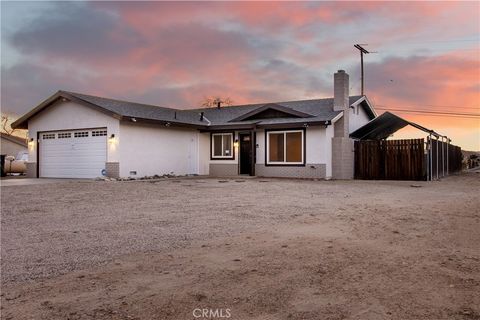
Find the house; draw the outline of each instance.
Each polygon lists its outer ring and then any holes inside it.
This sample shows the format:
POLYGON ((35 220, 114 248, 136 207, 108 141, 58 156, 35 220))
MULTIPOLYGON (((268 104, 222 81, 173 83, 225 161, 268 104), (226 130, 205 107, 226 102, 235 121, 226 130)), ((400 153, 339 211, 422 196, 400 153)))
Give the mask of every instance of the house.
POLYGON ((1 143, 0 146, 0 153, 1 155, 10 156, 15 156, 15 157, 21 152, 26 152, 27 150, 27 144, 26 139, 12 135, 7 134, 2 132, 0 132, 1 143))
POLYGON ((349 96, 349 75, 340 69, 334 76, 334 98, 256 104, 210 108, 182 110, 104 98, 71 92, 59 91, 13 123, 11 127, 29 130, 29 152, 28 175, 32 177, 59 177, 94 178, 104 174, 111 177, 139 177, 148 175, 173 173, 178 175, 191 174, 219 176, 251 175, 276 177, 353 179, 353 142, 348 135, 377 116, 366 96, 349 96))

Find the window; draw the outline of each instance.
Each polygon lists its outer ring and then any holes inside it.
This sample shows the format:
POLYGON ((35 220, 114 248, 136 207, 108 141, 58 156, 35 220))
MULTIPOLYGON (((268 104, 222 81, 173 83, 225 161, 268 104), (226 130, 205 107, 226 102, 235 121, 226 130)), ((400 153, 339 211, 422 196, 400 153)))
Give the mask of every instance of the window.
POLYGON ((71 133, 59 133, 58 136, 59 139, 67 138, 71 138, 71 133))
POLYGON ((86 132, 75 132, 74 135, 75 138, 82 137, 88 137, 89 135, 88 131, 84 131, 86 132))
POLYGON ((213 159, 234 159, 233 142, 233 133, 214 133, 211 137, 211 148, 212 152, 211 157, 213 159))
POLYGON ((290 131, 267 131, 267 164, 282 165, 304 165, 304 130, 292 130, 290 131))
POLYGON ((42 139, 55 139, 55 134, 42 134, 42 139))
POLYGON ((107 134, 107 130, 94 130, 96 131, 92 131, 92 137, 97 136, 106 136, 107 134))

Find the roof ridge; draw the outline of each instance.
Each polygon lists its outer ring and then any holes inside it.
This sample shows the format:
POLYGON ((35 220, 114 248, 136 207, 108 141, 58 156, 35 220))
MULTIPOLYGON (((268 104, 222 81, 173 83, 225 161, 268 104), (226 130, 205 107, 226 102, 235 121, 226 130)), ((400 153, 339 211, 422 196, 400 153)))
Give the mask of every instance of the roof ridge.
MULTIPOLYGON (((267 102, 255 103, 236 105, 229 105, 220 107, 223 109, 226 108, 238 107, 253 106, 258 105, 275 104, 288 103, 299 102, 303 102, 321 100, 325 100, 334 99, 334 97, 330 97, 326 98, 315 98, 311 99, 291 100, 285 101, 267 102)), ((216 105, 213 107, 200 108, 188 109, 180 109, 183 110, 202 110, 217 109, 216 105)), ((357 97, 361 99, 362 95, 350 95, 349 98, 357 97)))
MULTIPOLYGON (((148 104, 130 101, 111 98, 82 93, 70 91, 62 90, 58 91, 62 92, 76 96, 78 95, 101 99, 104 99, 117 102, 133 104, 143 106, 147 106, 159 108, 163 109, 176 110, 180 110, 173 108, 160 106, 158 105, 148 104)), ((82 98, 80 97, 76 97, 80 99, 82 98)))

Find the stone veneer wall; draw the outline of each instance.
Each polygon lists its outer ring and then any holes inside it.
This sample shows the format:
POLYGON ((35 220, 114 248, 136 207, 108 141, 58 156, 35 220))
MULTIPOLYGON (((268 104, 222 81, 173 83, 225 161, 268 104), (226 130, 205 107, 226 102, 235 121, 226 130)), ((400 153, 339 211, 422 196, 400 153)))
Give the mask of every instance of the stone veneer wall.
POLYGON ((311 178, 326 179, 326 164, 307 164, 304 166, 266 166, 263 164, 255 164, 255 176, 272 177, 277 177, 300 178, 311 178))
POLYGON ((37 178, 37 163, 35 162, 27 162, 26 165, 27 172, 26 174, 28 178, 37 178))
POLYGON ((210 163, 209 168, 209 175, 212 176, 234 176, 238 175, 238 164, 218 164, 210 163))
POLYGON ((120 173, 119 162, 106 162, 105 167, 107 174, 108 177, 113 178, 119 178, 120 173))

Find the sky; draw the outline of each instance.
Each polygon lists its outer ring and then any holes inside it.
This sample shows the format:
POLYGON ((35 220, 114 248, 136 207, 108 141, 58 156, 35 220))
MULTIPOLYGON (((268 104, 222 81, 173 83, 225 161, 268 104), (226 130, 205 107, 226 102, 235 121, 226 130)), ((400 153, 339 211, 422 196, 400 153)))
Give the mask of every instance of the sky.
MULTIPOLYGON (((469 150, 480 150, 480 117, 471 115, 480 113, 480 2, 474 2, 149 2, 11 2, 1 1, 1 107, 3 112, 18 116, 33 108, 58 90, 66 90, 175 108, 194 108, 200 106, 205 97, 216 96, 229 97, 237 104, 321 98, 333 96, 333 73, 341 68, 350 74, 350 94, 360 94, 360 56, 353 44, 361 44, 372 53, 365 56, 365 93, 381 115, 387 109, 405 118, 449 136, 453 143, 469 150), (425 114, 395 110, 407 110, 455 113, 447 116, 436 113, 425 114)), ((415 137, 415 131, 404 130, 394 137, 415 137)))

